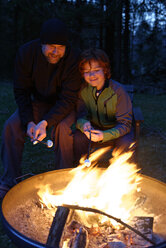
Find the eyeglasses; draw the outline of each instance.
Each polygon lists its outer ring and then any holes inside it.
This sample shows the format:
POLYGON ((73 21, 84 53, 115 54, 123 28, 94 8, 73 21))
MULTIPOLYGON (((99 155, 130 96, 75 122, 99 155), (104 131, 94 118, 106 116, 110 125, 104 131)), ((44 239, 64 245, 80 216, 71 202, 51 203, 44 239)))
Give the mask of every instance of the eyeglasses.
POLYGON ((102 73, 100 72, 104 70, 101 68, 94 68, 96 69, 86 70, 83 71, 84 75, 96 75, 100 73, 102 73))

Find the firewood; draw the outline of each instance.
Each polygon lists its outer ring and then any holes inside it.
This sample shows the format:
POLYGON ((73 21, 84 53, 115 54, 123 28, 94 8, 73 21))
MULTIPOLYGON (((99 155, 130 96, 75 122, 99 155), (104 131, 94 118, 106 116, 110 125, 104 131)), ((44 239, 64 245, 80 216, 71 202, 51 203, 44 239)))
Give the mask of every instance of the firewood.
POLYGON ((57 209, 56 213, 51 226, 47 240, 46 246, 52 247, 55 248, 59 248, 59 243, 62 235, 63 229, 65 225, 69 212, 69 208, 59 206, 57 209))
MULTIPOLYGON (((138 217, 134 217, 133 222, 132 220, 133 224, 134 228, 135 228, 139 231, 145 236, 151 240, 152 240, 153 236, 153 217, 149 217, 139 216, 138 217)), ((150 246, 150 243, 141 237, 136 234, 137 233, 132 233, 132 240, 133 244, 137 244, 138 245, 141 247, 150 246)))
POLYGON ((88 233, 82 226, 79 230, 78 234, 77 234, 74 242, 72 248, 87 248, 88 246, 88 233))

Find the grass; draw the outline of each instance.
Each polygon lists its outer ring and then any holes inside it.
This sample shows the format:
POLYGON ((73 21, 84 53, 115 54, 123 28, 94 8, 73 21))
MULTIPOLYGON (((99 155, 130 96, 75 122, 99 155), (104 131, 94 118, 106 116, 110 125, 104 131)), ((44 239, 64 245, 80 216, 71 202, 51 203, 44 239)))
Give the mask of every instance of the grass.
MULTIPOLYGON (((147 95, 139 94, 141 95, 135 95, 134 100, 134 104, 140 106, 142 110, 145 121, 144 122, 141 129, 141 135, 139 143, 139 165, 142 169, 142 173, 149 176, 153 177, 166 183, 166 152, 165 154, 166 145, 166 95, 157 96, 147 95)), ((50 170, 54 169, 54 155, 53 151, 47 149, 46 147, 41 145, 34 146, 27 140, 25 147, 22 165, 23 169, 23 175, 30 172, 36 174, 44 172, 50 170)), ((2 130, 5 120, 13 113, 16 108, 12 91, 12 85, 9 83, 0 83, 0 129, 2 130)), ((0 225, 0 247, 5 248, 16 248, 9 239, 5 233, 1 224, 0 225)), ((0 163, 0 174, 2 174, 3 170, 1 162, 0 163)))
POLYGON ((166 95, 153 96, 151 95, 145 95, 136 95, 134 104, 140 106, 143 113, 144 118, 144 122, 141 129, 141 134, 139 143, 138 160, 139 165, 142 169, 142 173, 149 176, 153 177, 166 183, 166 151, 165 153, 166 145, 166 103, 166 95))
POLYGON ((145 121, 145 125, 152 129, 156 129, 156 131, 159 131, 161 129, 166 135, 166 95, 156 95, 158 96, 150 95, 139 94, 134 96, 135 104, 141 107, 144 117, 145 121))

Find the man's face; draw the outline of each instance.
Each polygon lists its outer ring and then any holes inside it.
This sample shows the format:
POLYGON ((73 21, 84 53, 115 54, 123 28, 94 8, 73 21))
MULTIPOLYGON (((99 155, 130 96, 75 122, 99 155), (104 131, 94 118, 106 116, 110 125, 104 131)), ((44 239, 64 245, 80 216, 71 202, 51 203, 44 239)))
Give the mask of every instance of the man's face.
POLYGON ((66 48, 67 47, 63 45, 51 44, 42 44, 42 51, 45 57, 49 63, 54 64, 58 63, 60 59, 64 56, 66 48))

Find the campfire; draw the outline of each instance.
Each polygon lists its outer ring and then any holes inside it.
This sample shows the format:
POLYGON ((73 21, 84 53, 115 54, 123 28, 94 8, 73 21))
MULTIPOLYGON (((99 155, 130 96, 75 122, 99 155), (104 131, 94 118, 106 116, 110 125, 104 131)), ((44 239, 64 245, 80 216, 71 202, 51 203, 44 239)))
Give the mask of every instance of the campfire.
MULTIPOLYGON (((51 172, 45 178, 45 172, 36 178, 35 189, 33 184, 33 193, 26 193, 26 199, 18 200, 15 208, 10 208, 10 211, 4 209, 4 213, 5 217, 16 230, 31 239, 51 247, 70 248, 86 247, 91 248, 109 248, 132 247, 134 248, 149 247, 153 244, 164 241, 164 237, 165 233, 160 232, 165 225, 165 220, 162 215, 166 216, 166 204, 154 211, 153 207, 149 205, 152 199, 149 199, 148 193, 143 189, 148 187, 144 185, 146 180, 144 176, 139 173, 137 166, 133 163, 129 162, 133 152, 124 153, 120 155, 116 152, 110 162, 110 166, 106 169, 99 168, 97 164, 98 158, 110 148, 104 148, 93 153, 90 157, 91 166, 87 168, 84 157, 81 160, 79 166, 71 170, 62 170, 55 172, 55 176, 51 175, 51 172), (157 231, 160 235, 154 233, 155 229, 159 229, 157 231), (163 212, 160 211, 163 206, 163 212), (52 176, 50 181, 49 176, 52 176)), ((165 184, 163 188, 166 194, 165 184)))

